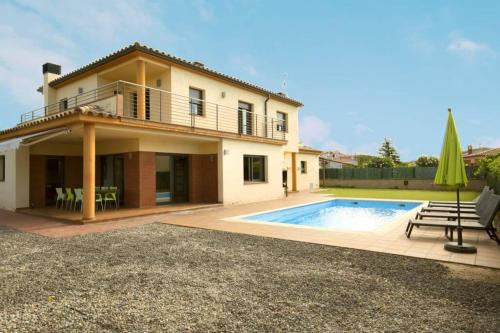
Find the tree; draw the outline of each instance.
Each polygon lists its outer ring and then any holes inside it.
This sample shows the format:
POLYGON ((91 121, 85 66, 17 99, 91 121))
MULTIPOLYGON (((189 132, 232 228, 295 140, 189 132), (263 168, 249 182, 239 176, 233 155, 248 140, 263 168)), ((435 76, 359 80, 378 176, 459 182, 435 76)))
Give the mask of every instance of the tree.
POLYGON ((357 167, 361 168, 366 167, 375 156, 367 155, 356 155, 356 157, 355 157, 357 161, 358 162, 357 167))
POLYGON ((423 167, 437 167, 439 162, 438 158, 433 156, 429 156, 421 155, 416 161, 416 166, 423 167))
POLYGON ((373 157, 366 163, 366 167, 375 168, 390 168, 395 166, 394 162, 392 159, 385 157, 373 157))
POLYGON ((400 162, 400 157, 396 149, 388 138, 385 138, 383 143, 379 149, 379 153, 381 157, 390 159, 395 164, 399 164, 400 162))
POLYGON ((490 156, 486 156, 482 158, 479 162, 479 166, 475 172, 475 175, 479 175, 484 177, 488 175, 489 174, 497 176, 495 177, 500 177, 500 154, 496 154, 498 155, 490 156))

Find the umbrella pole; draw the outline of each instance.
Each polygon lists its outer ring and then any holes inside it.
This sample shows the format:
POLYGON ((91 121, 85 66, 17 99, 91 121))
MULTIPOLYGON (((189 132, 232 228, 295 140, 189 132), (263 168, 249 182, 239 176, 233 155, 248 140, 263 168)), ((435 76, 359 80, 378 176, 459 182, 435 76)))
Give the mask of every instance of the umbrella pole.
POLYGON ((445 244, 444 248, 448 251, 460 253, 477 253, 477 248, 470 244, 464 243, 463 244, 462 231, 460 212, 460 202, 459 189, 457 186, 457 242, 449 242, 445 244))
POLYGON ((462 240, 463 242, 462 235, 461 219, 460 212, 460 208, 461 210, 460 203, 459 189, 457 186, 457 218, 458 224, 457 231, 458 245, 461 246, 462 246, 462 240))

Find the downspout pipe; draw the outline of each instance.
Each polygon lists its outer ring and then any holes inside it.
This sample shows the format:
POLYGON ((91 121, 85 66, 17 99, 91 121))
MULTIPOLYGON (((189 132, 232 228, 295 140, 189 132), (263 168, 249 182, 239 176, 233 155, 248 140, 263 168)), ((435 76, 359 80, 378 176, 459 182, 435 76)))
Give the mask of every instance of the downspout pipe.
POLYGON ((267 114, 268 116, 267 108, 267 104, 270 98, 270 94, 268 94, 264 103, 264 107, 265 125, 265 136, 268 137, 268 121, 267 114))

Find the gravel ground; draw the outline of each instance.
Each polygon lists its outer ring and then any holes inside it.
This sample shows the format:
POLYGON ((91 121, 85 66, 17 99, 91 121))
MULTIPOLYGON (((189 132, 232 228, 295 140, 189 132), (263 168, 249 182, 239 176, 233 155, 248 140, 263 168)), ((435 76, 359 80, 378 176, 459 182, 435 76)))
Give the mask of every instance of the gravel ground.
POLYGON ((202 331, 343 331, 364 332, 383 331, 500 332, 500 271, 465 268, 468 274, 456 274, 446 266, 436 262, 421 259, 228 233, 177 227, 161 224, 152 224, 134 228, 62 239, 52 239, 0 227, 0 331, 35 332, 83 331, 87 332, 202 331), (476 270, 482 272, 479 279, 474 278, 476 270))

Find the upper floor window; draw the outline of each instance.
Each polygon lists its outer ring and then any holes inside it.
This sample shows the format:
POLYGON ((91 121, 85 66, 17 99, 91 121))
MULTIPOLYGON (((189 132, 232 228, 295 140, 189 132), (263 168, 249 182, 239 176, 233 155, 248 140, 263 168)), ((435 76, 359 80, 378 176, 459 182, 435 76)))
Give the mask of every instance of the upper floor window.
POLYGON ((262 156, 244 155, 244 182, 266 182, 266 157, 262 156))
POLYGON ((307 172, 307 162, 305 161, 301 161, 300 164, 300 168, 301 174, 306 174, 307 172))
POLYGON ((286 132, 288 131, 288 117, 287 113, 281 112, 277 112, 277 123, 276 127, 277 131, 286 132))
POLYGON ((0 155, 0 181, 5 181, 5 157, 4 155, 0 155))
POLYGON ((68 108, 68 99, 66 98, 62 99, 61 99, 59 103, 59 108, 61 112, 67 110, 68 108))
POLYGON ((189 94, 190 112, 191 114, 196 115, 203 116, 203 102, 204 96, 203 91, 195 88, 190 87, 189 90, 189 94))
POLYGON ((238 106, 238 123, 239 133, 241 134, 252 135, 253 126, 252 125, 253 114, 252 113, 252 104, 247 103, 245 102, 239 101, 238 106))

